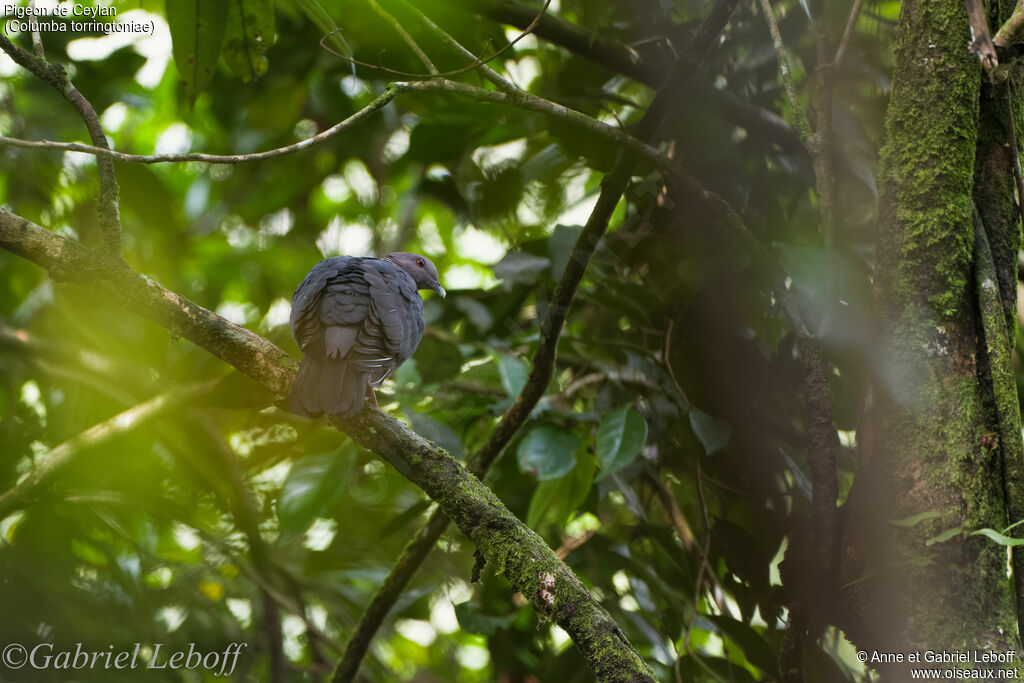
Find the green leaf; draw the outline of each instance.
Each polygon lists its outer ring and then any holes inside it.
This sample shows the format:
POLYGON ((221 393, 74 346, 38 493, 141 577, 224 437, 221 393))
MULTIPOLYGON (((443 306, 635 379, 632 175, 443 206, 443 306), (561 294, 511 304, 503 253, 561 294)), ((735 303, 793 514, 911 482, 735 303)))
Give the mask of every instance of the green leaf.
POLYGON ((565 477, 554 480, 540 482, 531 498, 526 519, 526 525, 535 530, 538 524, 545 516, 555 503, 560 492, 561 486, 565 477))
POLYGON ((545 481, 561 477, 573 469, 576 463, 574 454, 581 444, 581 440, 576 434, 561 428, 550 425, 541 425, 533 428, 520 442, 517 451, 517 458, 520 470, 525 473, 535 473, 539 481, 545 481))
POLYGON ((458 346, 448 341, 431 337, 425 337, 421 342, 415 352, 415 358, 417 362, 417 367, 424 383, 439 382, 457 375, 462 371, 463 358, 458 346))
POLYGON ((897 526, 906 527, 912 527, 923 521, 941 516, 941 513, 933 511, 927 511, 899 520, 890 520, 890 523, 897 526))
POLYGON ((597 457, 603 467, 598 479, 599 481, 631 464, 640 453, 647 438, 648 426, 643 416, 633 406, 626 406, 606 414, 601 420, 597 432, 597 457))
POLYGON ((352 49, 331 17, 317 0, 291 0, 323 33, 326 38, 323 42, 327 44, 334 52, 346 58, 351 58, 353 54, 352 49))
POLYGON ((1003 529, 1001 533, 1005 534, 1014 528, 1024 523, 1024 519, 1015 522, 1004 529, 1003 529))
MULTIPOLYGON (((930 546, 937 543, 942 543, 947 541, 962 533, 962 527, 957 527, 948 529, 937 535, 926 540, 925 545, 930 546)), ((1023 539, 1020 543, 1024 543, 1023 539)))
POLYGON ((496 169, 489 169, 475 186, 473 194, 468 199, 476 211, 476 215, 482 220, 495 220, 513 215, 522 200, 523 188, 523 180, 519 167, 508 163, 496 169))
POLYGON ((750 663, 756 666, 769 675, 778 675, 777 658, 771 647, 761 634, 748 624, 725 616, 708 615, 704 617, 716 625, 722 633, 736 644, 750 663))
POLYGON ((455 614, 460 627, 464 632, 488 636, 492 635, 501 629, 510 626, 515 619, 515 614, 502 617, 497 616, 485 615, 479 612, 480 606, 472 602, 464 602, 454 606, 455 614))
POLYGON ((305 531, 316 517, 321 516, 342 494, 346 486, 352 460, 339 451, 306 457, 296 461, 292 466, 285 480, 278 503, 277 512, 284 539, 291 538, 305 531))
POLYGON ((265 54, 274 38, 274 23, 273 0, 230 0, 223 53, 225 60, 234 73, 248 82, 262 75, 267 71, 268 63, 265 54))
POLYGON ((583 452, 577 459, 575 467, 566 475, 557 479, 540 482, 531 499, 527 514, 526 525, 535 529, 545 519, 549 519, 560 526, 571 516, 586 499, 594 480, 596 461, 591 454, 583 452))
POLYGON ((525 252, 509 252, 500 261, 491 267, 495 277, 502 281, 506 290, 512 289, 516 284, 531 284, 536 282, 542 272, 550 267, 550 262, 548 258, 538 256, 525 252))
POLYGON ((582 226, 569 226, 558 224, 552 233, 548 242, 548 249, 551 265, 551 274, 555 280, 560 280, 571 255, 573 249, 582 231, 582 226))
POLYGON ((415 358, 410 358, 396 369, 392 376, 395 382, 398 386, 409 387, 418 387, 424 382, 419 372, 417 363, 415 358))
POLYGON ((695 408, 691 408, 689 415, 690 424, 695 434, 705 448, 705 452, 709 455, 725 447, 728 443, 731 436, 731 426, 725 421, 711 416, 695 408))
POLYGON ((526 363, 517 357, 499 354, 498 363, 499 376, 503 387, 508 395, 515 398, 522 390, 526 383, 529 373, 529 368, 526 363))
POLYGON ((1024 539, 1018 539, 1006 536, 990 528, 983 528, 971 533, 970 535, 981 535, 986 537, 1000 545, 1008 547, 1015 547, 1024 545, 1024 539))
POLYGON ((446 450, 453 458, 462 458, 462 442, 460 436, 448 425, 423 414, 419 413, 414 410, 406 410, 405 415, 409 420, 415 432, 424 438, 435 443, 446 450))
POLYGON ((454 300, 454 307, 464 314, 470 323, 479 331, 483 333, 490 329, 494 322, 493 317, 487 307, 474 299, 467 297, 459 297, 454 300))
POLYGON ((171 34, 174 62, 185 84, 186 94, 190 103, 194 102, 199 93, 205 89, 215 73, 220 54, 228 18, 229 5, 221 0, 165 0, 167 19, 171 34))

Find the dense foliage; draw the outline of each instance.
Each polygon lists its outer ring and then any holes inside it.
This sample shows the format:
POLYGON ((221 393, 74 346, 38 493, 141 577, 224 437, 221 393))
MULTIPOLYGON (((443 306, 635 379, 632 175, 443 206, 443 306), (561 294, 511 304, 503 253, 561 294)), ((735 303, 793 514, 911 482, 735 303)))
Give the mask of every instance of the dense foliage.
MULTIPOLYGON (((876 164, 896 2, 877 2, 865 8, 837 78, 832 123, 839 220, 834 253, 825 258, 810 160, 791 126, 767 26, 755 4, 741 2, 705 64, 680 93, 655 143, 740 215, 756 242, 714 229, 700 208, 676 202, 651 164, 639 165, 590 264, 559 343, 555 376, 542 400, 486 480, 500 498, 566 560, 663 680, 764 680, 776 678, 787 625, 787 540, 809 515, 810 489, 796 332, 780 307, 778 269, 811 329, 825 313, 826 269, 838 272, 840 302, 823 337, 836 365, 829 376, 840 442, 840 497, 847 495, 854 468, 854 430, 863 401, 864 317, 870 295, 876 164)), ((75 456, 0 522, 0 642, 48 642, 122 648, 138 641, 216 651, 237 640, 249 643, 241 666, 257 681, 274 677, 274 651, 283 650, 284 680, 319 679, 331 671, 372 594, 430 510, 429 499, 386 464, 329 427, 274 408, 270 396, 208 353, 84 288, 55 281, 28 261, 0 251, 0 491, 12 488, 63 442, 132 406, 179 388, 198 396, 75 456), (194 385, 221 378, 213 392, 194 385)), ((117 164, 126 258, 135 269, 298 355, 287 324, 290 294, 309 268, 328 255, 417 251, 434 259, 449 297, 426 297, 427 332, 416 354, 378 394, 381 407, 461 459, 477 449, 526 382, 547 304, 618 149, 610 140, 566 121, 446 92, 408 92, 338 137, 304 151, 254 163, 117 164)), ((47 59, 67 64, 76 87, 92 102, 117 150, 142 154, 196 151, 235 155, 280 147, 325 130, 373 101, 390 81, 415 79, 352 63, 338 55, 419 75, 426 68, 372 2, 235 0, 207 5, 200 24, 184 2, 112 2, 122 21, 134 14, 157 21, 154 37, 43 33, 47 59), (318 45, 332 19, 344 40, 331 38, 318 45), (243 27, 256 22, 263 39, 254 43, 243 27)), ((588 668, 560 628, 543 621, 491 566, 472 584, 473 548, 451 528, 391 612, 361 671, 367 680, 589 680, 588 668)), ((709 8, 708 2, 553 2, 537 29, 488 64, 521 88, 615 126, 631 129, 709 8)), ((98 244, 96 161, 87 154, 0 148, 0 203, 59 234, 98 244)), ((0 135, 35 140, 84 140, 82 120, 49 86, 0 56, 0 135)), ((538 3, 429 0, 415 6, 476 55, 489 56, 516 37, 541 9, 538 3)), ((857 680, 866 675, 840 632, 827 628, 804 647, 808 680, 857 680)), ((787 1, 775 5, 799 82, 807 81, 816 59, 806 4, 787 1)), ((399 0, 381 3, 444 73, 468 64, 399 0)), ((823 13, 832 35, 841 36, 850 7, 832 2, 823 13)), ((132 672, 82 672, 81 680, 133 679, 132 672)), ((450 78, 493 89, 476 70, 450 78)))

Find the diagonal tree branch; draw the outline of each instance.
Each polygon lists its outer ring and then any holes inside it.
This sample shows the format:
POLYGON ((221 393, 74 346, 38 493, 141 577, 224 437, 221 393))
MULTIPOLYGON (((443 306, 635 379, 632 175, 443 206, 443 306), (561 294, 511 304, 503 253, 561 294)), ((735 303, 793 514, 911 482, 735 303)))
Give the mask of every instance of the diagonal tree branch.
POLYGON ((1010 17, 998 30, 993 40, 994 45, 1001 48, 1007 48, 1013 43, 1022 26, 1024 26, 1024 0, 1019 0, 1010 17))
MULTIPOLYGON (((418 436, 402 423, 370 407, 350 420, 333 419, 330 423, 365 448, 404 465, 408 478, 437 502, 475 546, 480 555, 532 603, 539 613, 561 626, 576 643, 599 681, 654 681, 654 675, 607 612, 545 542, 513 515, 488 487, 442 449, 418 436)), ((40 265, 57 278, 89 286, 214 353, 283 398, 294 379, 297 363, 271 342, 166 289, 124 265, 96 261, 89 250, 5 210, 0 210, 0 246, 40 265)))
MULTIPOLYGON (((624 43, 547 13, 533 30, 533 34, 553 44, 652 88, 658 88, 671 69, 669 61, 646 58, 624 43)), ((739 100, 713 89, 706 96, 714 98, 722 105, 724 115, 738 125, 761 134, 768 140, 789 151, 802 150, 798 137, 789 123, 777 117, 773 112, 739 100)), ((482 13, 491 19, 520 28, 526 27, 536 15, 536 9, 516 0, 477 0, 477 5, 482 13)))
MULTIPOLYGON (((533 30, 535 35, 608 68, 654 88, 658 87, 669 73, 671 66, 667 61, 645 60, 634 50, 624 43, 575 24, 548 12, 542 17, 533 30)), ((516 0, 483 0, 473 3, 481 9, 482 13, 494 20, 522 29, 529 25, 537 13, 535 8, 516 0)))
MULTIPOLYGON (((570 306, 590 258, 607 228, 610 217, 624 191, 642 150, 638 145, 625 150, 615 167, 602 182, 598 200, 574 247, 562 277, 557 285, 541 328, 541 335, 530 376, 515 402, 503 416, 487 441, 473 459, 473 469, 486 471, 522 425, 545 391, 552 375, 558 339, 570 306)), ((685 53, 681 55, 637 126, 635 136, 645 148, 654 137, 658 126, 678 99, 687 80, 701 68, 715 40, 724 28, 738 0, 718 0, 685 53)), ((685 185, 697 182, 687 177, 685 185)))
POLYGON ((768 25, 777 57, 779 77, 781 81, 789 103, 792 110, 796 128, 801 139, 806 146, 812 143, 814 133, 799 98, 788 57, 778 24, 772 8, 770 0, 759 0, 768 25))
MULTIPOLYGON (((560 334, 576 292, 591 257, 607 228, 612 214, 625 190, 639 156, 636 152, 628 151, 622 155, 615 167, 603 180, 597 202, 573 249, 541 326, 540 338, 529 377, 513 404, 502 416, 485 443, 468 461, 471 472, 482 479, 510 441, 515 437, 545 392, 552 377, 560 334)), ((336 683, 347 683, 354 678, 371 640, 404 588, 447 527, 448 518, 443 508, 437 508, 413 540, 407 546, 373 599, 348 643, 332 680, 336 683)), ((718 0, 696 34, 688 50, 680 57, 639 123, 635 135, 643 144, 653 140, 658 126, 674 104, 688 79, 699 70, 717 38, 723 30, 739 0, 718 0)))
POLYGON ((833 67, 838 68, 842 63, 856 27, 857 23, 864 0, 854 0, 846 25, 833 59, 833 67))
POLYGON ((0 247, 35 263, 49 272, 55 279, 88 286, 111 298, 115 302, 207 350, 263 385, 277 396, 286 396, 298 366, 294 359, 271 342, 169 290, 147 277, 137 273, 123 263, 111 263, 95 257, 95 253, 77 242, 57 235, 13 213, 0 209, 0 247))

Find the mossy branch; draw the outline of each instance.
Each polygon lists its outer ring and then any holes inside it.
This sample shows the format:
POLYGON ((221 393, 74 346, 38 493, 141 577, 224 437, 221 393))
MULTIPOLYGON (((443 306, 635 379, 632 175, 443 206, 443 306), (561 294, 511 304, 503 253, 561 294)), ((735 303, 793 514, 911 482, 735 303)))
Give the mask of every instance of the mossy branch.
MULTIPOLYGON (((434 444, 426 441, 403 424, 369 406, 351 420, 332 419, 332 424, 364 447, 386 459, 401 462, 410 479, 432 497, 476 547, 483 557, 537 608, 539 613, 562 627, 573 639, 600 681, 655 681, 653 674, 608 613, 542 539, 517 519, 479 479, 434 444)), ((282 398, 293 382, 297 363, 278 347, 253 332, 233 324, 123 265, 96 258, 92 251, 5 210, 0 210, 0 246, 47 269, 55 278, 88 286, 210 351, 282 398)))
POLYGON ((1007 48, 1013 43, 1024 24, 1024 0, 1019 0, 1009 19, 999 28, 992 42, 998 47, 1003 48, 1007 48))
MULTIPOLYGON (((469 460, 470 471, 482 479, 499 456, 525 423, 547 389, 553 374, 559 337, 579 285, 592 255, 607 229, 613 212, 624 192, 641 153, 638 147, 624 151, 613 170, 602 180, 599 197, 571 253, 541 325, 540 338, 528 378, 512 405, 502 416, 484 444, 469 460)), ((351 638, 333 679, 337 683, 346 683, 353 679, 372 637, 406 585, 445 529, 448 521, 444 511, 440 509, 433 513, 426 525, 405 549, 386 580, 377 592, 351 638)), ((696 33, 689 49, 681 55, 637 126, 635 136, 643 146, 654 140, 658 126, 666 117, 689 78, 700 69, 736 6, 739 0, 718 0, 696 33)))
MULTIPOLYGON (((1008 524, 1024 519, 1024 444, 1020 432, 1021 416, 1016 382, 1011 360, 1012 352, 1011 343, 1012 335, 1008 333, 996 266, 983 222, 975 207, 973 217, 975 240, 974 287, 978 301, 983 338, 980 342, 986 356, 991 381, 1000 451, 1003 461, 1003 482, 1008 524)), ((1014 573, 1018 629, 1024 634, 1024 549, 1014 546, 1011 557, 1014 573)))
POLYGON ((760 0, 760 4, 769 28, 778 63, 778 73, 792 111, 796 129, 805 147, 812 144, 814 134, 807 116, 800 101, 788 56, 770 0, 760 0))

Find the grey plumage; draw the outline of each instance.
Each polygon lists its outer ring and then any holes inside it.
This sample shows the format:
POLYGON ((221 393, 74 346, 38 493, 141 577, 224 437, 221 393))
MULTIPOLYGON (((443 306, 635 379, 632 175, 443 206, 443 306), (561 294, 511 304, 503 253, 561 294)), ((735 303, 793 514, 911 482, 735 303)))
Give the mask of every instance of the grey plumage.
POLYGON ((311 417, 327 414, 350 417, 362 408, 369 387, 377 387, 416 350, 424 329, 423 303, 417 289, 430 288, 444 295, 434 266, 426 257, 400 252, 383 259, 340 256, 324 260, 314 267, 295 291, 292 302, 291 330, 304 356, 288 402, 293 413, 311 417))

